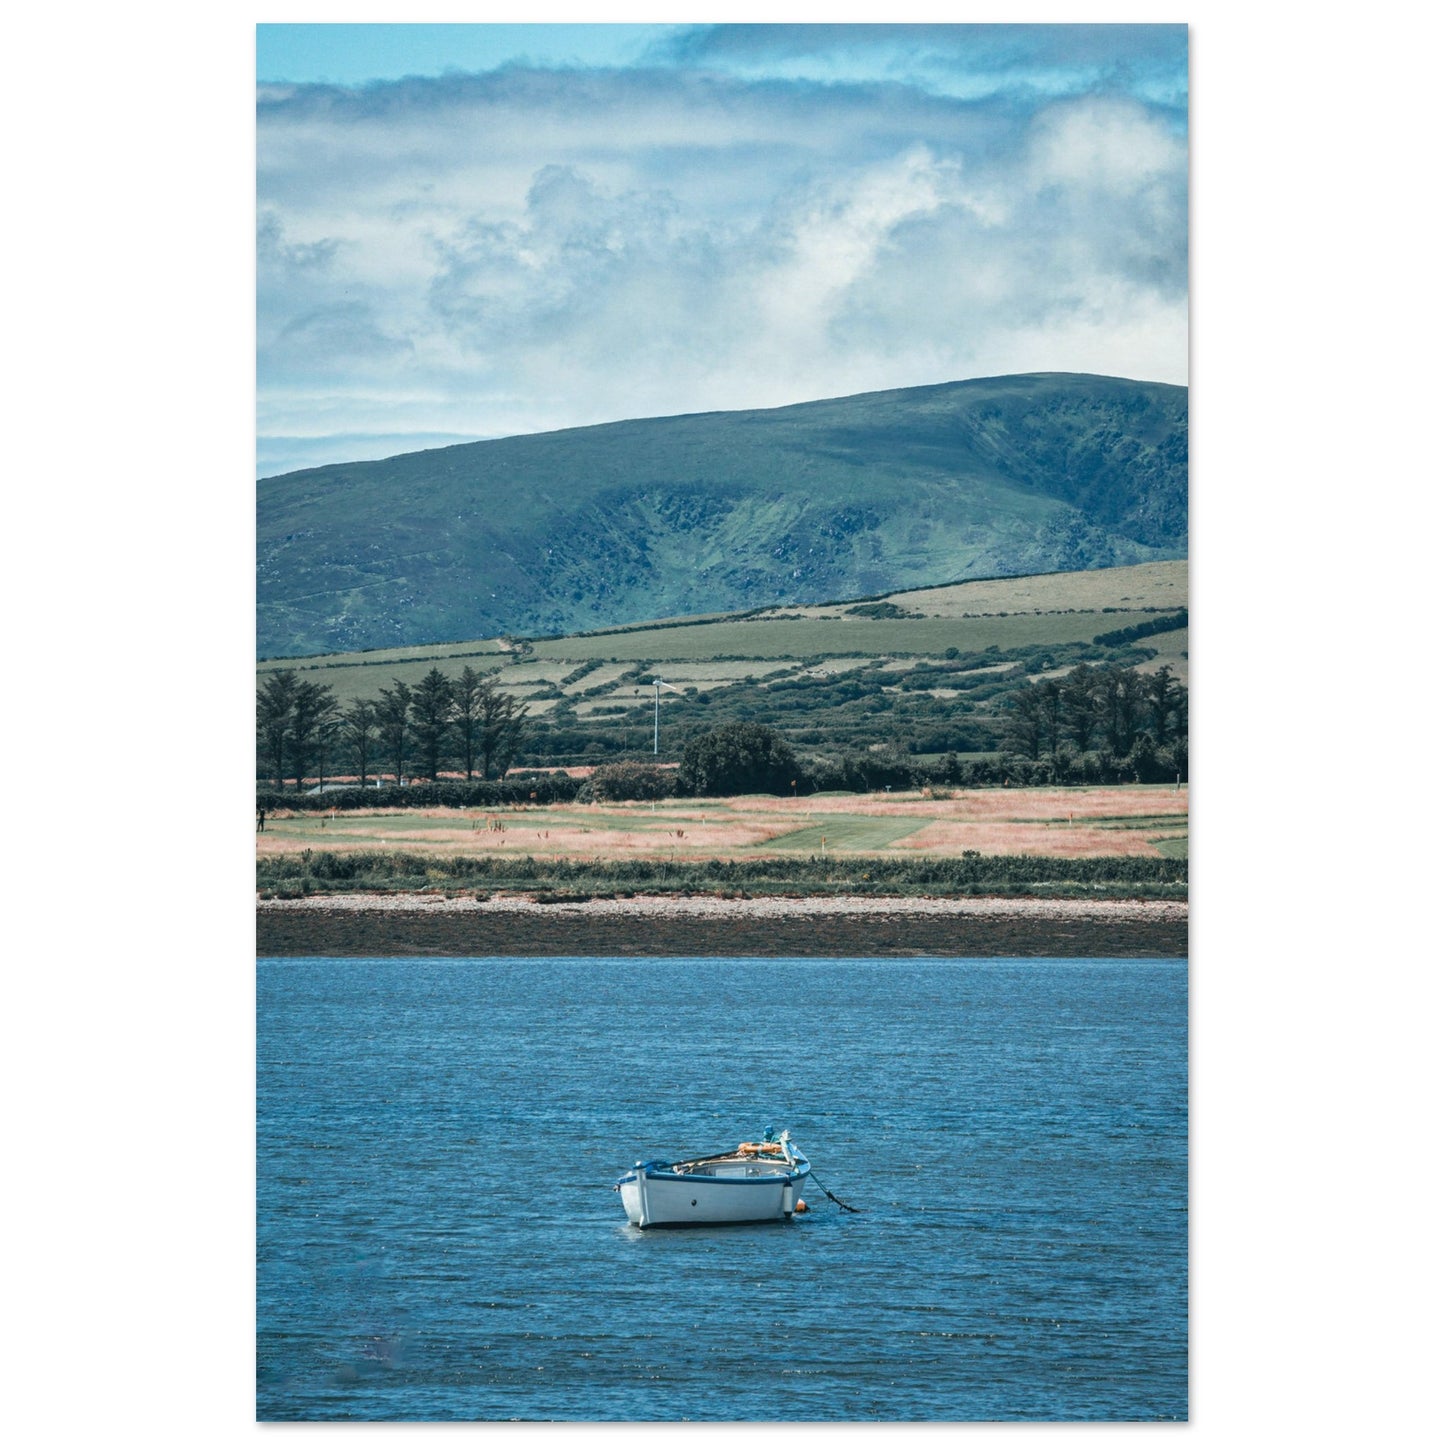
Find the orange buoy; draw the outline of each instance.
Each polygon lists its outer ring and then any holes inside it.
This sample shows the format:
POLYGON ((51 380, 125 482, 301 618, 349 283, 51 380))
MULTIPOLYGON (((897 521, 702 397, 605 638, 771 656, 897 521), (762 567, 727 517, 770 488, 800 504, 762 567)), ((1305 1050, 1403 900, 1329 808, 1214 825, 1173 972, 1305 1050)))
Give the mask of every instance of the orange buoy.
POLYGON ((796 1203, 794 1213, 801 1214, 808 1212, 808 1207, 806 1201, 800 1199, 796 1203))

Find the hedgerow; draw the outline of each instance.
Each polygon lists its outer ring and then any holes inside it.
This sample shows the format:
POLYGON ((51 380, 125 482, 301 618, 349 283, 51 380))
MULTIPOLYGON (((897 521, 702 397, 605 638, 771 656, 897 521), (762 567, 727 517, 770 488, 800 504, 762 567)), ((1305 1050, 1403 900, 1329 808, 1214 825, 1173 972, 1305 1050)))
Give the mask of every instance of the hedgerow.
POLYGON ((584 781, 564 773, 546 773, 528 777, 472 782, 424 782, 401 787, 328 787, 324 793, 299 793, 262 790, 257 792, 257 806, 266 810, 317 811, 435 807, 500 807, 515 804, 572 802, 584 781))
POLYGON ((257 883, 263 893, 442 890, 585 891, 592 895, 639 891, 677 893, 777 893, 965 896, 969 894, 1185 898, 1189 867, 1186 860, 1132 857, 1072 858, 986 855, 970 851, 954 857, 852 859, 814 855, 740 860, 575 859, 561 860, 481 855, 428 856, 402 852, 344 853, 310 850, 299 854, 266 855, 258 859, 257 883))

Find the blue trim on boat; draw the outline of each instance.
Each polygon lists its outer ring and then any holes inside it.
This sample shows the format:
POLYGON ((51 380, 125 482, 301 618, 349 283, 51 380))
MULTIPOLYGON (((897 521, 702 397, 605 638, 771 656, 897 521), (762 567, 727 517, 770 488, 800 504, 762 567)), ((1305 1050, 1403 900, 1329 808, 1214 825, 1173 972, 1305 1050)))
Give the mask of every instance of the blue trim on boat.
MULTIPOLYGON (((645 1176, 649 1182, 668 1182, 713 1185, 772 1185, 782 1183, 796 1182, 805 1177, 807 1171, 803 1171, 752 1176, 720 1176, 701 1174, 681 1174, 647 1171, 645 1176)), ((635 1177, 636 1174, 624 1177, 622 1182, 635 1177)))

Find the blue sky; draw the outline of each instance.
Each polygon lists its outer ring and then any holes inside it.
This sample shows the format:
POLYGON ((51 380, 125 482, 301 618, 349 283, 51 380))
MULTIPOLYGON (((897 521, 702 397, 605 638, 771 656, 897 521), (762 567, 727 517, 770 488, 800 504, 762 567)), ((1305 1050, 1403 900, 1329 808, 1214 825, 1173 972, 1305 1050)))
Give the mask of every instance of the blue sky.
POLYGON ((369 24, 261 24, 257 26, 257 78, 261 81, 286 81, 352 85, 413 75, 440 75, 449 71, 483 71, 517 63, 567 67, 624 66, 640 62, 649 45, 691 28, 666 25, 594 24, 445 24, 417 25, 369 24))
POLYGON ((1184 383, 1188 378, 1187 41, 1184 26, 598 25, 268 26, 257 27, 258 463, 260 472, 633 416, 760 406, 1019 370, 1091 371, 1184 383))

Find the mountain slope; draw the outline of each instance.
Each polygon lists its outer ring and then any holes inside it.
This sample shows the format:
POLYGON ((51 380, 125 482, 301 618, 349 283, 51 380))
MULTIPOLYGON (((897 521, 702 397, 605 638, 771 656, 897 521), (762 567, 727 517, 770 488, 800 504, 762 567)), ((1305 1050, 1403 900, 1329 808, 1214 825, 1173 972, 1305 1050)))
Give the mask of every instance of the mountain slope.
POLYGON ((504 633, 560 633, 668 616, 864 595, 967 578, 1086 569, 1185 556, 1187 542, 1187 391, 1180 387, 1074 374, 1036 374, 875 393, 773 409, 631 421, 429 450, 374 462, 332 465, 261 480, 258 486, 258 649, 261 656, 300 655, 504 633))

